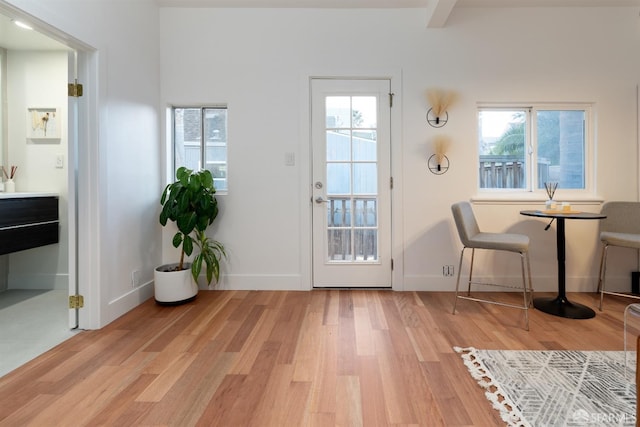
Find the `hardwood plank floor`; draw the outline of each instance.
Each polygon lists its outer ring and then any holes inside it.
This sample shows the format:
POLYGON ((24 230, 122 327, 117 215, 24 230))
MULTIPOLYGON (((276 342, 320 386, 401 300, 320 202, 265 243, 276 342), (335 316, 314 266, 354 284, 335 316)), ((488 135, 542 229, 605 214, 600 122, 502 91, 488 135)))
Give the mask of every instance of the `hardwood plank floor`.
MULTIPOLYGON (((632 300, 607 296, 604 311, 587 320, 563 319, 530 309, 530 331, 525 330, 522 310, 459 300, 457 315, 451 315, 453 293, 401 292, 366 290, 316 290, 308 292, 202 291, 194 302, 178 307, 160 307, 150 300, 101 330, 80 332, 74 337, 0 379, 0 426, 73 426, 88 425, 259 426, 493 426, 504 425, 452 347, 456 346, 489 349, 538 349, 623 350, 623 309, 632 300)), ((569 294, 570 299, 596 308, 597 294, 569 294)), ((494 297, 518 302, 520 294, 496 293, 494 297)))

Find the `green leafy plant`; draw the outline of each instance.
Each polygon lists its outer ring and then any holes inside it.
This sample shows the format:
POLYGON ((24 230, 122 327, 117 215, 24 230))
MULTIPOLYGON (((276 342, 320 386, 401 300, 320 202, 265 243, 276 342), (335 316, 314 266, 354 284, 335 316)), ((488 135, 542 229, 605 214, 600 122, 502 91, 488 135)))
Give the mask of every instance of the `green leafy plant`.
POLYGON ((199 249, 191 265, 191 271, 193 278, 197 281, 204 263, 206 267, 207 284, 211 283, 213 277, 219 280, 220 262, 221 258, 226 257, 224 246, 219 242, 206 235, 206 230, 213 222, 218 214, 218 208, 212 174, 208 169, 195 172, 185 167, 180 167, 176 172, 176 181, 167 185, 162 194, 160 202, 162 208, 159 219, 161 225, 165 226, 168 221, 176 222, 178 230, 173 238, 173 246, 177 248, 181 247, 181 256, 176 270, 184 270, 184 257, 192 255, 195 245, 199 249))

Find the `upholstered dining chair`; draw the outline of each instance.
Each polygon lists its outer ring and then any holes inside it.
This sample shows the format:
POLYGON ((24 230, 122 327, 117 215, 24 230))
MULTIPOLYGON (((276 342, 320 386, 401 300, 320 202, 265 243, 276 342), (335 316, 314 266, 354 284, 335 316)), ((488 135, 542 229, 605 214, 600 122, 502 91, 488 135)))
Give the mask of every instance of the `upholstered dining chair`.
POLYGON ((604 295, 607 294, 627 297, 631 298, 640 299, 640 296, 619 292, 607 291, 605 282, 608 251, 611 246, 640 249, 640 202, 614 201, 603 204, 601 211, 607 218, 600 220, 600 239, 602 243, 602 248, 598 286, 597 290, 600 294, 600 300, 599 309, 602 310, 603 305, 604 295))
POLYGON ((522 309, 525 314, 525 328, 529 331, 529 323, 528 310, 532 302, 533 292, 528 251, 529 245, 529 237, 523 234, 482 232, 479 227, 470 202, 463 201, 453 204, 451 208, 460 239, 463 245, 460 255, 453 312, 455 314, 458 299, 462 299, 522 309), (476 249, 502 251, 518 253, 521 259, 522 279, 522 287, 511 286, 503 284, 477 282, 473 281, 473 275, 474 257, 476 249), (486 299, 471 295, 471 284, 517 289, 521 289, 523 296, 523 304, 519 305, 486 299), (465 249, 471 249, 471 256, 469 268, 469 276, 466 294, 461 294, 459 288, 465 249), (525 275, 525 266, 526 265, 527 275, 525 275))

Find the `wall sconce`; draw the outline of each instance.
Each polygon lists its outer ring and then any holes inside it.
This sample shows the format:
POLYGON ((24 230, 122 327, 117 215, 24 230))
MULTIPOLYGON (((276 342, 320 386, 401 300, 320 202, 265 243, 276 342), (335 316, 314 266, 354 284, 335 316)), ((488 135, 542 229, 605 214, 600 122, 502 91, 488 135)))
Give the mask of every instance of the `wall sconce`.
POLYGON ((431 172, 437 175, 444 174, 449 168, 449 160, 445 153, 447 152, 451 142, 448 137, 442 136, 436 136, 434 139, 434 149, 435 153, 430 156, 428 160, 428 167, 431 172))
POLYGON ((455 99, 455 94, 450 91, 434 90, 427 90, 427 98, 431 107, 427 112, 426 118, 428 123, 433 127, 439 128, 445 125, 448 120, 448 109, 455 99))

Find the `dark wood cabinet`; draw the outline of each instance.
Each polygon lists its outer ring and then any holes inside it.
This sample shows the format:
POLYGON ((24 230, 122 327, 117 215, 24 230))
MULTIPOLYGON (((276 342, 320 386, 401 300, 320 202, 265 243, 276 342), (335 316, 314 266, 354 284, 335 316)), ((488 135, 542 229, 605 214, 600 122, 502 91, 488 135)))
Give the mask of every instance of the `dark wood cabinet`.
POLYGON ((55 243, 59 243, 59 224, 58 197, 49 196, 45 197, 30 197, 0 198, 0 255, 55 243))

